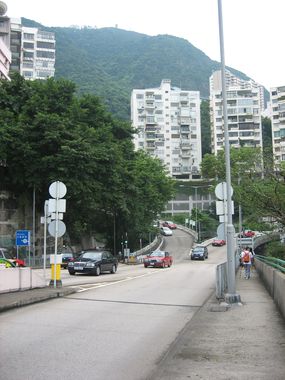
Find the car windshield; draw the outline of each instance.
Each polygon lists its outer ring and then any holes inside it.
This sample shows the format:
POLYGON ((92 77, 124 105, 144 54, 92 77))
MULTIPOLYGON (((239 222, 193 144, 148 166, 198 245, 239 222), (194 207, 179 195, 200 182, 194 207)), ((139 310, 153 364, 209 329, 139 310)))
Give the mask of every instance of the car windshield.
POLYGON ((63 253, 62 256, 66 258, 72 258, 73 256, 73 254, 71 253, 63 253))
POLYGON ((164 257, 165 253, 161 251, 155 251, 151 253, 150 256, 151 257, 164 257))
POLYGON ((204 251, 204 247, 196 247, 192 250, 195 252, 203 252, 204 251))
POLYGON ((96 260, 101 260, 102 256, 102 252, 99 252, 91 251, 89 252, 84 252, 80 257, 80 258, 96 260))

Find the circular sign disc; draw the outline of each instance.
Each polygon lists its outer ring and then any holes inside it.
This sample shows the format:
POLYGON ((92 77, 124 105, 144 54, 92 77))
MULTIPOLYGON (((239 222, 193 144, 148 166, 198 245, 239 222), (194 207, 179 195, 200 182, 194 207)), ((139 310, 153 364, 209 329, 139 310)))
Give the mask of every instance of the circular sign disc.
MULTIPOLYGON (((66 231, 66 227, 64 222, 60 220, 58 220, 58 231, 57 236, 60 237, 64 235, 66 231)), ((56 222, 54 219, 48 226, 48 230, 51 236, 55 237, 56 229, 56 222)))
POLYGON ((59 181, 55 181, 57 182, 53 182, 49 187, 49 191, 50 195, 54 198, 63 198, 65 195, 67 191, 66 186, 65 184, 59 181))

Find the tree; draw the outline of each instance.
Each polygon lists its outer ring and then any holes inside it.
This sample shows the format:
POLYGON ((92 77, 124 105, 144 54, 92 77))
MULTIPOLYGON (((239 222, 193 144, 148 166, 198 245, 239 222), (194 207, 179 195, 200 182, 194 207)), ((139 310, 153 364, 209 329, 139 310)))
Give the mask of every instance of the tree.
POLYGON ((0 82, 0 138, 2 143, 0 149, 0 171, 2 187, 13 192, 19 200, 20 196, 27 207, 31 206, 29 200, 33 187, 37 194, 37 209, 42 210, 44 200, 48 198, 48 188, 50 183, 56 180, 64 182, 67 187, 67 211, 65 217, 69 235, 74 242, 79 242, 84 237, 99 234, 107 239, 107 243, 112 246, 114 224, 124 231, 136 234, 139 230, 145 228, 155 215, 163 210, 165 203, 172 197, 172 184, 159 161, 134 150, 132 139, 133 131, 129 123, 115 119, 108 113, 97 96, 87 95, 76 97, 74 83, 65 80, 25 81, 16 73, 11 82, 0 82))
MULTIPOLYGON (((234 189, 234 193, 233 197, 236 203, 242 205, 243 213, 244 217, 252 223, 256 223, 266 217, 270 218, 285 227, 285 210, 284 206, 285 202, 285 170, 281 167, 277 172, 273 166, 271 155, 266 154, 257 148, 243 147, 239 149, 231 148, 231 168, 232 186, 234 189)), ((217 156, 211 155, 206 155, 201 164, 203 176, 215 178, 216 182, 225 181, 224 151, 220 151, 217 156)))

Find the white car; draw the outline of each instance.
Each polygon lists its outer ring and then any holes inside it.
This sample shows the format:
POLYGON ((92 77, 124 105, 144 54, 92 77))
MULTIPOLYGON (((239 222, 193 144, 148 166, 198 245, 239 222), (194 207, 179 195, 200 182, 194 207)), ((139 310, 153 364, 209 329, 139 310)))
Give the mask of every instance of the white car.
POLYGON ((171 229, 167 227, 161 227, 160 229, 160 233, 165 236, 172 236, 173 233, 171 229))

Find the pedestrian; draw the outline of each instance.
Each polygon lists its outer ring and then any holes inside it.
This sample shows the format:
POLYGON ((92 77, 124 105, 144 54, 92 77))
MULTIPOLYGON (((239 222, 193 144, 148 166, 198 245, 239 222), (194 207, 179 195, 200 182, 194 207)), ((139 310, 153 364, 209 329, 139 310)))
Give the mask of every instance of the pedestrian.
POLYGON ((251 253, 251 261, 252 269, 254 266, 254 259, 255 253, 253 249, 251 248, 249 248, 249 249, 251 253))
POLYGON ((245 269, 245 278, 248 279, 250 278, 251 262, 253 255, 250 250, 249 247, 247 247, 243 250, 242 255, 242 262, 245 269))

